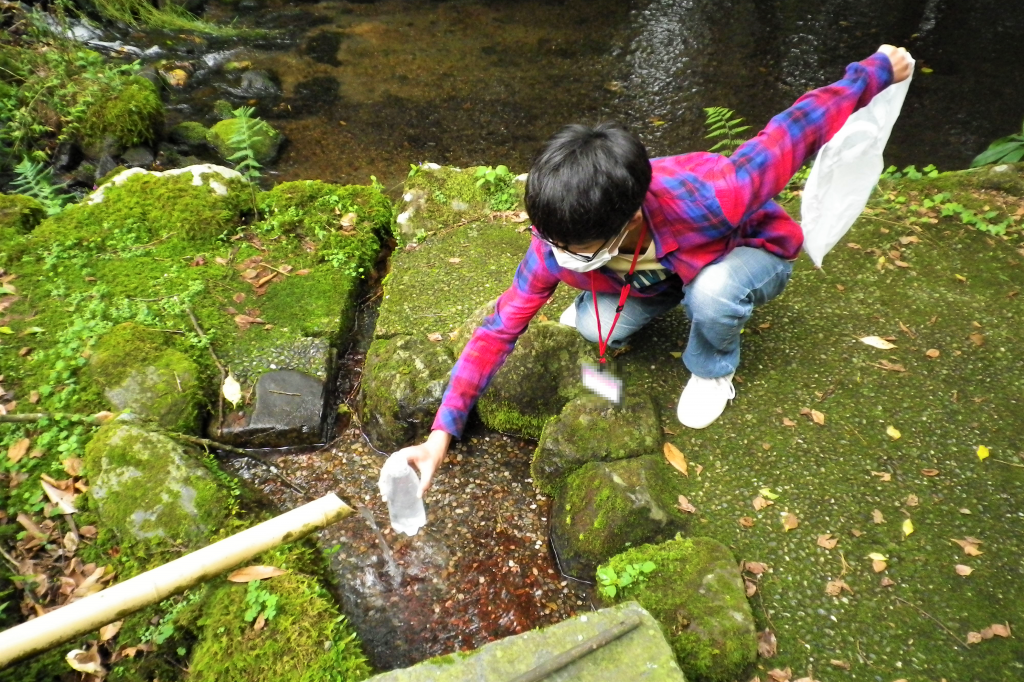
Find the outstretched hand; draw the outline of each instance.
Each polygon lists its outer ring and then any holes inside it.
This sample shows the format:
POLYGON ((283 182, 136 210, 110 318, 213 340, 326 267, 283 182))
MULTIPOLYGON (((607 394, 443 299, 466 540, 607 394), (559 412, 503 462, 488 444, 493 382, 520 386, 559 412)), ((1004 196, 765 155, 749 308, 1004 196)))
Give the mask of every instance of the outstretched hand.
POLYGON ((424 443, 402 449, 397 454, 405 457, 407 462, 415 466, 420 474, 420 487, 417 494, 421 498, 429 488, 435 473, 441 463, 448 448, 452 435, 440 430, 434 430, 424 443))
POLYGON ((894 83, 898 83, 905 80, 910 76, 912 68, 909 54, 905 48, 884 44, 877 51, 885 54, 891 62, 894 74, 894 83))

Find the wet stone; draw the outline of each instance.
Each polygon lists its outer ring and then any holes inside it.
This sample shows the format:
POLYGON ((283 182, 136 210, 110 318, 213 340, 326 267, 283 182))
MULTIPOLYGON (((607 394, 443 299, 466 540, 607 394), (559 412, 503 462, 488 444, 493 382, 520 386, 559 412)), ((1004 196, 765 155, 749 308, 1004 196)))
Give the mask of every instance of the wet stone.
POLYGON ((551 543, 564 573, 582 580, 592 580, 597 566, 631 545, 664 539, 686 528, 688 521, 674 506, 680 492, 679 475, 660 456, 645 456, 614 462, 594 462, 587 464, 569 476, 555 498, 550 531, 551 543))
POLYGON ((124 152, 121 157, 122 163, 127 167, 141 167, 146 168, 153 164, 155 157, 152 149, 142 146, 137 146, 129 149, 124 152))
POLYGON ((210 426, 211 436, 229 444, 258 448, 263 447, 280 447, 291 445, 315 444, 322 441, 321 414, 323 403, 323 381, 294 370, 270 371, 260 377, 255 386, 255 406, 251 411, 251 416, 244 411, 234 412, 225 417, 225 424, 217 434, 216 423, 210 426))
POLYGON ((641 680, 653 682, 686 682, 654 617, 634 602, 628 602, 618 606, 579 616, 556 625, 494 642, 472 652, 459 652, 426 661, 411 668, 389 672, 370 679, 379 682, 481 682, 510 680, 536 668, 552 658, 614 627, 629 618, 639 619, 638 627, 544 679, 583 682, 604 682, 612 680, 641 680))
POLYGON ((627 394, 623 405, 619 407, 598 396, 586 394, 569 402, 559 415, 545 425, 531 468, 535 484, 545 494, 554 494, 567 476, 589 462, 618 460, 645 455, 657 454, 661 444, 660 425, 651 398, 642 394, 627 394))

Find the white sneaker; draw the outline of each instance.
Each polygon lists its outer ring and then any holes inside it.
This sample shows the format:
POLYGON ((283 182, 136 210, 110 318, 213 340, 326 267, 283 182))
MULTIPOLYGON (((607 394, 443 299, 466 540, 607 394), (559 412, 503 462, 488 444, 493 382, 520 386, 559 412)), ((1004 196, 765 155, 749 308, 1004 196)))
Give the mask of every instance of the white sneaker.
POLYGON ((576 306, 574 301, 561 315, 559 319, 560 324, 562 324, 576 329, 576 306))
POLYGON ((692 375, 681 393, 677 409, 677 417, 684 426, 695 429, 702 429, 713 423, 723 412, 729 400, 735 398, 735 389, 732 383, 734 372, 726 376, 708 379, 692 375))

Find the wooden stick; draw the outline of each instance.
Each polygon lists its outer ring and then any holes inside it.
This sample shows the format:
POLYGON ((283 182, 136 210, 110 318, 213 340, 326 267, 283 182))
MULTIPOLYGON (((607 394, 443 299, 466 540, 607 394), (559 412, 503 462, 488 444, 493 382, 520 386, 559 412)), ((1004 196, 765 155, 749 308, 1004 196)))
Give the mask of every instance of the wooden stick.
POLYGON ((321 498, 147 572, 0 633, 0 668, 88 633, 202 582, 209 580, 271 548, 286 542, 292 542, 350 515, 353 510, 332 493, 321 498))
POLYGON ((640 623, 639 616, 631 615, 625 620, 603 631, 568 650, 551 658, 537 666, 514 678, 511 682, 539 682, 572 663, 601 648, 638 627, 640 623))
POLYGON ((218 412, 217 435, 221 435, 221 426, 223 423, 223 387, 227 374, 223 366, 216 355, 213 349, 212 344, 201 328, 196 317, 190 307, 186 307, 185 309, 196 331, 200 337, 207 341, 207 347, 220 373, 220 384, 218 388, 218 412))
POLYGON ((966 649, 969 646, 955 634, 939 621, 919 607, 912 603, 899 597, 893 597, 897 601, 909 605, 931 620, 935 623, 961 645, 966 649))

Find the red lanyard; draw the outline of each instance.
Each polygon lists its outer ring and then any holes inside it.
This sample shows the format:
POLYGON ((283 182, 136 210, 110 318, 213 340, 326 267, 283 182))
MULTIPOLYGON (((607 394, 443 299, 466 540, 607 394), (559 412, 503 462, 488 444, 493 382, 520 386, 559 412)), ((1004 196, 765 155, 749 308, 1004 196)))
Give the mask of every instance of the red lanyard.
POLYGON ((591 271, 591 285, 598 331, 599 361, 602 365, 606 363, 605 355, 608 343, 611 338, 618 320, 630 291, 632 279, 646 233, 646 219, 642 225, 638 243, 637 243, 631 265, 625 280, 625 284, 621 290, 615 316, 611 325, 607 339, 603 336, 596 292, 594 286, 594 271, 591 271))

